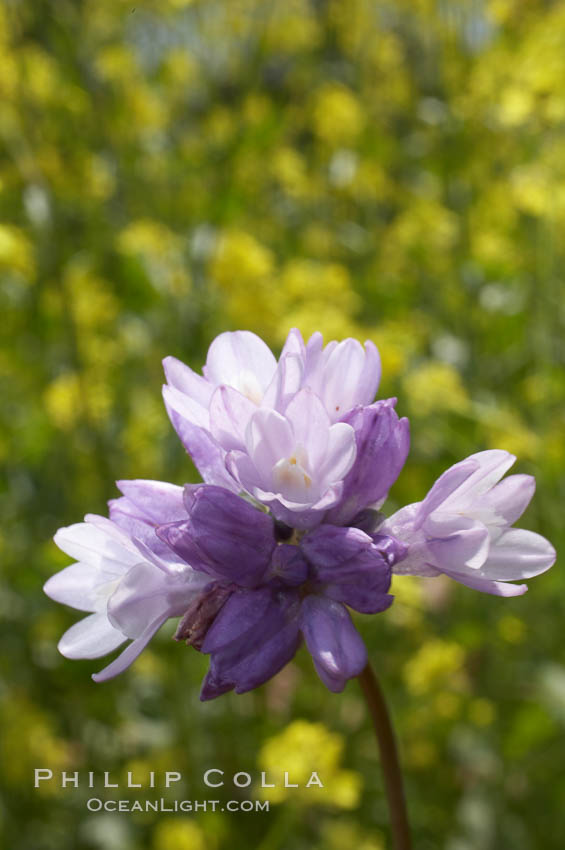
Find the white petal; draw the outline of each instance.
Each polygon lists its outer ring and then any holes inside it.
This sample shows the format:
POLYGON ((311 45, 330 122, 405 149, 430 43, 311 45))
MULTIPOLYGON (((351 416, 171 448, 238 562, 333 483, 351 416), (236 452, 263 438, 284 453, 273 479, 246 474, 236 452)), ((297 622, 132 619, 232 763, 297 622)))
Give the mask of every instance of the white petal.
POLYGON ((92 679, 97 682, 106 681, 118 675, 131 665, 147 645, 156 632, 163 624, 167 618, 165 617, 148 625, 143 634, 126 647, 118 657, 100 672, 92 675, 92 679))
POLYGON ((43 590, 53 600, 70 606, 78 610, 92 612, 97 611, 104 599, 104 587, 108 587, 108 595, 113 591, 115 584, 119 579, 112 575, 104 575, 90 566, 82 563, 75 563, 52 576, 45 584, 43 590))
MULTIPOLYGON (((122 540, 116 525, 116 535, 110 535, 107 530, 90 521, 86 523, 78 523, 58 530, 54 537, 55 544, 67 554, 79 561, 106 572, 113 573, 120 575, 139 560, 139 556, 135 548, 124 534, 122 540)), ((102 516, 96 519, 111 522, 102 516)))
POLYGON ((255 378, 262 392, 268 387, 276 368, 277 364, 274 356, 264 341, 250 331, 223 332, 212 343, 208 352, 205 373, 208 380, 217 386, 224 384, 240 389, 241 376, 248 373, 255 378))
POLYGON ((59 641, 58 649, 65 657, 73 659, 92 658, 100 657, 114 650, 128 638, 113 627, 108 620, 105 613, 95 613, 81 620, 69 628, 59 641))
POLYGON ((525 579, 541 574, 547 570, 554 564, 556 557, 555 549, 543 536, 528 530, 511 528, 504 532, 491 547, 487 561, 477 574, 485 578, 502 581, 525 579))

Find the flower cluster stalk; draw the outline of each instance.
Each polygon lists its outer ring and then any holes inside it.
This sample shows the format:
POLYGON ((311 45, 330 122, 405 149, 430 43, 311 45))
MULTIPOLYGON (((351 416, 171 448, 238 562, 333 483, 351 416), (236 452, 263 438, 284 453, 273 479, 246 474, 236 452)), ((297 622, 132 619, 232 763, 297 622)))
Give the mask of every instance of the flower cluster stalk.
POLYGON ((394 731, 383 693, 374 671, 369 662, 358 677, 375 731, 380 753, 381 766, 390 814, 390 825, 394 850, 411 850, 412 846, 402 775, 394 731))

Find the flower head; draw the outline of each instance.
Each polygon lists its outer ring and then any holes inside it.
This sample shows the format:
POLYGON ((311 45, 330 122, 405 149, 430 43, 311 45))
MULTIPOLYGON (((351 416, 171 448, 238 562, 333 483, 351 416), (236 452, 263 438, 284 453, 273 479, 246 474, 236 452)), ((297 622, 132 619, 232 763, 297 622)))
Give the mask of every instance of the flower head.
POLYGON ((297 330, 291 330, 278 362, 260 338, 246 331, 222 334, 211 344, 202 376, 173 358, 166 358, 164 398, 171 421, 204 478, 204 483, 180 487, 156 481, 120 481, 122 496, 109 502, 110 518, 87 516, 85 522, 57 531, 55 542, 78 561, 45 583, 48 596, 91 614, 64 633, 58 648, 70 658, 96 658, 132 641, 95 679, 107 679, 128 667, 167 618, 180 618, 175 636, 211 658, 200 698, 211 699, 233 689, 239 694, 263 684, 287 663, 304 641, 322 682, 332 691, 341 691, 349 679, 360 674, 367 662, 366 647, 352 620, 349 609, 369 615, 384 611, 393 603, 389 590, 392 571, 427 576, 446 574, 467 586, 502 596, 520 595, 528 588, 511 583, 546 571, 556 559, 550 542, 534 532, 512 528, 529 503, 535 489, 532 476, 516 475, 500 480, 516 458, 503 451, 478 452, 444 472, 421 503, 409 504, 385 520, 379 511, 404 464, 409 448, 409 422, 396 416, 396 399, 374 400, 380 377, 380 360, 374 344, 349 340, 324 344, 318 332, 305 343, 297 330))
POLYGON ((295 544, 282 541, 284 530, 269 516, 225 489, 209 485, 185 488, 189 518, 157 527, 157 535, 180 557, 216 581, 201 594, 200 600, 187 611, 177 635, 211 655, 211 666, 203 687, 202 699, 209 699, 234 688, 239 693, 258 686, 272 676, 294 656, 303 636, 321 677, 331 690, 342 690, 347 680, 358 674, 367 661, 364 645, 350 618, 346 605, 368 614, 384 610, 393 602, 389 590, 392 565, 404 548, 385 536, 371 536, 359 529, 328 526, 297 537, 295 544))
POLYGON ((167 619, 180 616, 194 597, 207 583, 208 579, 174 556, 173 552, 162 544, 154 532, 155 522, 175 518, 183 511, 181 487, 150 481, 121 482, 125 496, 112 503, 112 519, 94 515, 86 515, 85 522, 59 529, 55 536, 56 545, 78 561, 49 578, 44 587, 44 592, 54 600, 90 614, 66 631, 58 645, 60 652, 68 658, 98 658, 111 652, 128 640, 132 641, 112 663, 93 677, 97 682, 109 679, 126 669, 136 658, 167 619))
POLYGON ((323 346, 322 335, 316 332, 306 344, 295 328, 289 334, 278 363, 261 339, 246 330, 222 334, 211 344, 202 377, 172 357, 163 361, 168 382, 163 393, 170 419, 206 481, 237 492, 244 490, 268 506, 277 518, 298 528, 311 528, 323 521, 325 513, 332 508, 338 510, 344 493, 345 477, 355 469, 356 457, 366 469, 367 453, 373 451, 385 428, 398 431, 389 441, 386 450, 388 457, 381 477, 379 464, 372 464, 372 480, 363 505, 362 489, 345 495, 350 507, 341 511, 340 520, 372 502, 375 489, 379 498, 386 493, 404 463, 408 446, 408 423, 378 407, 364 416, 361 412, 373 401, 380 379, 380 360, 375 345, 350 339, 323 346))
POLYGON ((432 576, 444 573, 469 587, 499 596, 516 596, 527 592, 526 584, 515 585, 508 582, 530 578, 548 570, 555 561, 556 551, 544 537, 531 531, 511 527, 524 511, 534 494, 535 481, 531 475, 516 475, 500 480, 516 459, 506 451, 492 450, 475 454, 451 467, 437 480, 423 501, 406 506, 386 520, 379 530, 407 544, 407 554, 395 567, 395 572, 432 576))

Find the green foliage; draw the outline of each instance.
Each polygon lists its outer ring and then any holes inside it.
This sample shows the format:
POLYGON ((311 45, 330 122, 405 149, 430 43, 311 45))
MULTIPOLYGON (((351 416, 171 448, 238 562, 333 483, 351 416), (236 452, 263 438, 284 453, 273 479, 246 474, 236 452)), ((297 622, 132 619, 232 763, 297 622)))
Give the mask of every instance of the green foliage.
MULTIPOLYGON (((160 358, 172 353, 199 369, 213 335, 228 328, 251 328, 279 348, 289 328, 374 339, 382 351, 384 376, 381 395, 399 395, 399 411, 412 419, 412 455, 391 495, 391 508, 420 498, 443 469, 474 451, 500 446, 519 455, 518 471, 535 473, 539 490, 524 522, 562 546, 565 447, 563 270, 565 259, 565 4, 548 0, 485 0, 479 3, 409 0, 3 0, 0 4, 0 289, 2 312, 0 457, 3 467, 0 600, 4 646, 0 661, 0 714, 4 841, 10 850, 287 848, 385 848, 387 817, 375 749, 355 682, 340 697, 325 693, 305 653, 259 692, 201 705, 197 697, 206 659, 160 635, 124 677, 100 686, 90 681, 96 662, 68 662, 56 653, 56 640, 76 618, 41 593, 44 580, 67 562, 50 541, 56 528, 105 509, 115 478, 144 477, 183 482, 197 477, 168 423, 160 398, 160 358), (179 769, 189 781, 175 796, 238 798, 232 786, 207 794, 200 777, 207 767, 260 772, 263 755, 289 745, 297 728, 327 737, 344 757, 332 770, 342 783, 323 801, 290 794, 268 814, 90 815, 84 809, 89 790, 35 791, 33 767, 126 774, 179 769)), ((423 850, 561 850, 565 747, 565 659, 560 598, 563 582, 558 566, 518 599, 500 600, 437 580, 398 579, 395 606, 382 616, 358 620, 391 702, 401 743, 417 847, 423 850)))

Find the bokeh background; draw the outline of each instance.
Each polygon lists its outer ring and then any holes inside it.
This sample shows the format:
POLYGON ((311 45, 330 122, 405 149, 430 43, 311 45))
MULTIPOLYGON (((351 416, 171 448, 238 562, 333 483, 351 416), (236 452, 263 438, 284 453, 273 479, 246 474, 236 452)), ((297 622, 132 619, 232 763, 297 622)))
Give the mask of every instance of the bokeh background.
MULTIPOLYGON (((383 850, 391 845, 375 748, 356 682, 336 697, 324 690, 303 650, 284 672, 256 692, 201 705, 197 696, 207 660, 161 633, 125 676, 100 686, 89 680, 101 662, 70 662, 57 655, 56 641, 78 615, 44 598, 41 584, 69 561, 50 541, 57 528, 104 509, 117 478, 198 479, 166 418, 160 395, 162 357, 172 353, 199 370, 212 337, 225 329, 254 329, 278 351, 290 327, 376 341, 385 366, 380 396, 399 395, 399 412, 412 418, 412 455, 390 497, 389 510, 422 497, 443 468, 475 451, 500 446, 518 454, 517 471, 536 474, 539 489, 523 523, 563 546, 565 379, 563 272, 565 257, 565 3, 546 0, 192 0, 3 0, 0 4, 0 165, 1 431, 1 591, 0 720, 3 847, 18 850, 217 850, 250 846, 262 850, 383 850), (238 798, 233 787, 207 794, 200 777, 210 765, 232 772, 288 767, 300 778, 317 768, 328 786, 325 794, 278 791, 269 814, 88 815, 83 804, 92 791, 33 790, 32 768, 124 773, 179 769, 187 780, 172 796, 238 798)), ((394 710, 418 850, 562 850, 564 838, 565 760, 564 580, 559 563, 521 598, 503 600, 437 580, 397 580, 395 606, 383 616, 357 618, 394 710)))

